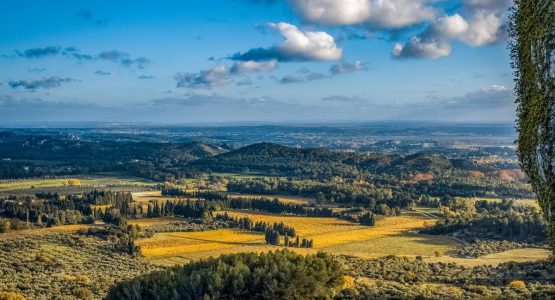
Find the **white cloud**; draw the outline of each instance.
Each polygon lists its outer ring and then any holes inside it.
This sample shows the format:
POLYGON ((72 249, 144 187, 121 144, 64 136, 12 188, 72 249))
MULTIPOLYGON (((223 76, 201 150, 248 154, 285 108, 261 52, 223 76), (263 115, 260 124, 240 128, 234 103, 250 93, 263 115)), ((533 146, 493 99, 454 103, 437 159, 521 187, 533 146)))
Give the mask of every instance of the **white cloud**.
POLYGON ((309 60, 337 60, 341 58, 342 54, 342 49, 338 48, 333 37, 327 33, 320 31, 316 32, 308 31, 302 31, 292 24, 281 22, 279 23, 269 23, 270 28, 277 30, 286 39, 275 47, 279 50, 279 51, 292 57, 305 58, 309 60))
POLYGON ((451 16, 444 16, 438 19, 431 27, 431 31, 436 35, 443 38, 447 38, 459 36, 464 33, 469 29, 469 25, 467 21, 463 17, 458 14, 455 14, 451 16))
POLYGON ((431 20, 435 17, 435 8, 427 4, 434 1, 424 0, 390 0, 388 1, 380 0, 289 0, 290 4, 299 12, 305 21, 315 23, 330 25, 346 25, 363 24, 373 29, 397 29, 419 24, 424 21, 431 20))
MULTIPOLYGON (((277 67, 277 61, 273 60, 273 61, 258 62, 252 61, 244 61, 236 62, 230 67, 225 64, 221 64, 215 65, 205 70, 202 70, 196 73, 187 73, 183 72, 177 73, 174 77, 177 83, 177 87, 192 88, 209 88, 227 85, 233 82, 233 77, 241 74, 263 72, 269 72, 273 70, 277 67)), ((237 85, 245 85, 246 81, 242 80, 237 85)))
POLYGON ((269 72, 277 68, 278 64, 276 60, 269 61, 264 61, 260 62, 254 61, 241 61, 235 62, 231 68, 231 73, 240 73, 263 72, 269 72))
POLYGON ((502 92, 507 90, 508 89, 504 86, 500 85, 492 85, 488 87, 486 87, 481 89, 482 92, 502 92))
POLYGON ((399 58, 421 58, 436 59, 447 56, 451 53, 451 47, 449 43, 433 40, 426 41, 419 37, 413 37, 404 45, 397 43, 394 47, 392 51, 392 56, 399 58))
POLYGON ((294 25, 282 22, 280 23, 268 23, 270 28, 280 33, 285 39, 276 45, 268 48, 254 48, 244 53, 237 53, 231 56, 230 59, 241 61, 266 61, 270 60, 285 61, 329 61, 341 59, 342 54, 342 49, 337 47, 335 40, 332 36, 325 32, 321 31, 302 31, 294 25))
POLYGON ((409 39, 405 45, 395 44, 392 53, 394 57, 402 57, 429 58, 434 59, 449 55, 451 51, 450 40, 458 40, 472 47, 477 47, 496 43, 504 40, 506 36, 507 10, 510 1, 504 0, 466 0, 464 12, 467 16, 466 19, 457 13, 451 16, 442 16, 434 22, 422 33, 409 39), (418 51, 419 49, 425 50, 427 51, 418 51))
POLYGON ((290 0, 291 5, 300 13, 306 21, 331 25, 349 25, 361 23, 370 17, 370 4, 368 0, 345 0, 341 1, 333 0, 290 0))
POLYGON ((484 10, 478 10, 473 15, 469 21, 469 27, 459 39, 470 46, 479 46, 491 44, 498 42, 504 39, 506 35, 505 32, 505 27, 507 20, 505 14, 501 14, 484 10))
POLYGON ((213 66, 206 70, 202 70, 197 73, 178 73, 173 77, 177 82, 177 87, 183 87, 190 88, 201 87, 208 88, 225 85, 231 82, 230 74, 230 70, 228 66, 223 64, 213 66))
POLYGON ((330 73, 333 75, 348 73, 364 70, 366 69, 366 66, 364 62, 360 60, 357 60, 352 63, 347 62, 343 62, 339 64, 336 64, 330 67, 330 73))

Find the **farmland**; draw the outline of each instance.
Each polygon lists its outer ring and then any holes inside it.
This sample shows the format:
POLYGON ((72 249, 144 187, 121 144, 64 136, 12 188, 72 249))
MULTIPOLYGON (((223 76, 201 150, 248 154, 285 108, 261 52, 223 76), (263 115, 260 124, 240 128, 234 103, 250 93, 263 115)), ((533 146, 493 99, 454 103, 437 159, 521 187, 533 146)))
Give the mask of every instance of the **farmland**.
MULTIPOLYGON (((400 216, 387 218, 378 221, 375 227, 360 226, 337 218, 315 218, 278 215, 240 211, 229 211, 228 214, 234 217, 248 217, 255 221, 274 222, 282 222, 295 228, 299 236, 313 239, 315 245, 313 249, 295 248, 291 250, 304 254, 325 251, 333 254, 353 256, 369 259, 390 255, 413 257, 419 256, 430 262, 455 262, 465 266, 488 265, 497 265, 504 262, 513 261, 525 262, 546 259, 549 254, 548 250, 535 248, 516 249, 489 255, 474 259, 455 257, 454 252, 463 243, 449 237, 418 234, 414 230, 433 224, 435 220, 417 213, 405 213, 400 216)), ((241 230, 222 229, 213 231, 199 232, 160 233, 151 238, 139 240, 138 244, 147 260, 156 264, 176 264, 209 257, 216 257, 222 254, 245 252, 262 252, 278 248, 264 244, 264 235, 241 230)), ((173 219, 162 219, 156 222, 168 222, 173 219)))
MULTIPOLYGON (((351 255, 366 258, 372 258, 385 255, 426 256, 433 256, 435 252, 448 253, 461 244, 449 238, 423 235, 407 232, 421 227, 433 221, 418 214, 407 213, 397 217, 393 217, 378 221, 375 227, 360 226, 340 219, 332 218, 319 218, 299 217, 234 211, 228 212, 231 216, 240 217, 247 216, 255 221, 274 222, 283 222, 287 225, 296 228, 298 236, 314 239, 314 249, 306 249, 296 248, 292 250, 302 253, 314 253, 321 250, 340 255, 351 255)), ((138 242, 144 256, 149 260, 155 263, 167 264, 180 263, 221 254, 248 251, 267 251, 277 247, 265 245, 263 234, 254 234, 236 230, 223 229, 214 231, 199 232, 169 233, 156 234, 153 238, 145 239, 138 242)))
MULTIPOLYGON (((439 269, 445 274, 470 271, 476 267, 484 274, 507 266, 509 261, 533 269, 545 262, 549 254, 545 247, 545 224, 535 200, 531 199, 529 187, 523 182, 505 182, 492 175, 467 179, 459 165, 439 156, 424 154, 408 155, 338 153, 320 149, 298 149, 263 143, 216 155, 173 166, 174 161, 163 160, 167 168, 148 168, 143 178, 117 172, 6 180, 0 181, 0 243, 22 247, 26 240, 32 241, 32 251, 27 254, 15 252, 26 268, 45 261, 54 265, 66 261, 72 267, 76 258, 84 260, 90 270, 66 271, 62 277, 52 275, 52 284, 61 286, 61 290, 30 289, 31 282, 20 279, 28 290, 22 290, 5 282, 5 288, 28 296, 61 295, 66 298, 83 297, 101 298, 108 287, 98 287, 103 282, 113 283, 113 278, 100 278, 97 273, 105 272, 106 265, 95 266, 88 256, 96 245, 103 245, 105 254, 117 257, 121 262, 109 260, 125 276, 138 276, 147 271, 224 255, 248 252, 259 253, 282 249, 305 255, 326 252, 339 261, 358 260, 359 264, 373 266, 366 274, 390 280, 378 289, 384 294, 391 288, 410 290, 407 278, 415 279, 406 268, 410 267, 431 269, 427 276, 439 269), (436 174, 417 181, 413 180, 412 170, 419 174, 436 174), (91 245, 81 250, 70 241, 91 245), (384 261, 392 262, 388 270, 380 270, 384 261), (75 295, 71 288, 79 288, 79 295, 75 295), (443 183, 441 175, 451 181, 443 183), (56 242, 62 236, 65 242, 56 242)), ((469 286, 454 283, 443 277, 431 277, 421 282, 423 289, 443 285, 469 293, 473 291, 469 286)), ((366 276, 354 273, 354 286, 361 288, 366 276)), ((357 270, 356 266, 345 264, 348 273, 357 270)), ((508 283, 502 280, 494 289, 508 283)), ((529 272, 526 278, 536 278, 529 272)))
POLYGON ((73 185, 78 186, 83 186, 88 187, 88 186, 101 188, 111 186, 123 185, 148 186, 154 185, 154 182, 140 178, 130 177, 131 176, 103 175, 99 175, 97 176, 78 177, 56 178, 49 179, 47 178, 27 179, 11 180, 0 180, 0 191, 8 191, 45 187, 53 188, 73 185))

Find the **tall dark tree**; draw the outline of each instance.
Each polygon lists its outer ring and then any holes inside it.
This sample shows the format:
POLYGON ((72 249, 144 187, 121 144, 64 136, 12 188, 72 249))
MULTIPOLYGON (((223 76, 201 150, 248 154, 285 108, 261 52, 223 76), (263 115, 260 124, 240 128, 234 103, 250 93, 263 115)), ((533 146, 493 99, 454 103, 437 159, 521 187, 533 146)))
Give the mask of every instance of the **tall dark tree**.
POLYGON ((512 64, 515 76, 515 91, 517 99, 518 129, 518 152, 522 167, 527 173, 530 178, 545 216, 548 222, 548 234, 552 248, 555 252, 555 1, 549 0, 516 0, 512 11, 510 28, 512 64))

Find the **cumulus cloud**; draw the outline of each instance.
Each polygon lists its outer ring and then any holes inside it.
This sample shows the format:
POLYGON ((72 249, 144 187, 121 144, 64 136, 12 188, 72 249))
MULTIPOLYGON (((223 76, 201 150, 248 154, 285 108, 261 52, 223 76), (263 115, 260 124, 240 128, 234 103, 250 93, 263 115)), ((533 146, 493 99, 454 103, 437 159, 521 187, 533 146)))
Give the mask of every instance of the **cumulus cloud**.
POLYGON ((33 90, 42 88, 43 89, 47 89, 59 87, 63 83, 72 82, 77 80, 70 78, 62 78, 53 76, 55 77, 44 78, 36 80, 27 80, 9 81, 8 84, 11 88, 15 89, 20 87, 29 90, 33 90))
POLYGON ((357 60, 352 63, 347 62, 343 62, 339 64, 336 64, 330 67, 330 73, 333 75, 348 73, 356 72, 357 71, 366 70, 366 66, 361 60, 357 60))
POLYGON ((451 45, 447 42, 440 41, 436 40, 424 40, 420 37, 413 37, 404 45, 397 43, 394 47, 392 51, 392 56, 399 58, 422 58, 437 59, 442 57, 447 56, 451 53, 451 45))
MULTIPOLYGON (((196 73, 189 73, 183 72, 177 73, 174 77, 177 83, 177 87, 192 88, 209 88, 226 85, 233 82, 233 76, 251 73, 269 72, 275 69, 278 65, 276 60, 272 60, 270 61, 264 61, 260 62, 256 61, 240 61, 236 62, 230 67, 225 64, 219 64, 211 67, 205 70, 202 70, 196 73)), ((248 85, 247 81, 243 80, 237 83, 237 85, 248 85)))
POLYGON ((300 15, 307 22, 329 25, 350 25, 361 24, 366 26, 371 29, 397 29, 419 24, 425 21, 433 19, 435 15, 435 7, 428 5, 434 1, 427 0, 344 0, 340 1, 334 0, 289 0, 289 2, 300 15))
POLYGON ((501 41, 506 37, 506 21, 507 23, 506 15, 481 9, 474 13, 469 21, 469 26, 465 33, 460 36, 460 40, 471 46, 479 46, 491 44, 501 41))
POLYGON ((450 16, 442 16, 429 25, 427 29, 419 35, 411 37, 405 45, 399 43, 395 44, 391 54, 398 58, 424 58, 435 59, 450 55, 451 51, 451 40, 457 40, 470 46, 475 47, 493 44, 501 41, 506 38, 507 15, 507 9, 511 2, 507 0, 465 0, 463 12, 466 18, 457 13, 450 16))
POLYGON ((339 60, 342 55, 342 49, 337 46, 333 37, 327 33, 322 31, 302 31, 294 25, 282 22, 280 23, 269 23, 269 27, 282 35, 285 40, 269 48, 255 48, 243 53, 237 53, 229 57, 234 60, 245 61, 265 61, 269 60, 286 61, 328 61, 339 60))

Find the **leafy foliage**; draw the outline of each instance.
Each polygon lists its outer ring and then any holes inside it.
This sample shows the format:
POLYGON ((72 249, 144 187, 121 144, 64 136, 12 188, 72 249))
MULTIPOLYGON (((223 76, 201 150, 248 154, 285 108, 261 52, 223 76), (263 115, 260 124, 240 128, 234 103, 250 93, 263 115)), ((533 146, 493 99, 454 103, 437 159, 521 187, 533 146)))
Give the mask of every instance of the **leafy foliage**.
POLYGON ((483 265, 472 267, 466 267, 451 263, 428 263, 418 259, 411 259, 404 257, 389 256, 376 259, 366 260, 350 257, 340 257, 346 267, 350 276, 370 278, 375 281, 371 284, 359 284, 338 294, 335 299, 451 299, 455 298, 474 299, 487 297, 500 298, 548 299, 555 296, 555 272, 554 265, 545 261, 529 263, 505 263, 495 267, 483 265), (525 289, 520 282, 516 291, 510 284, 515 281, 520 281, 525 284, 525 289), (433 286, 426 285, 433 282, 433 286))
MULTIPOLYGON (((105 296, 110 285, 117 281, 135 277, 159 269, 154 266, 146 264, 120 251, 117 240, 110 238, 103 239, 92 235, 62 234, 54 234, 42 236, 32 236, 0 240, 0 291, 12 291, 23 295, 28 299, 78 299, 79 295, 93 294, 95 298, 101 298, 105 296), (79 288, 80 292, 75 294, 79 288)), ((20 298, 4 298, 0 295, 0 299, 22 299, 20 298)))
POLYGON ((505 240, 519 242, 542 244, 545 240, 546 225, 542 216, 534 207, 524 206, 514 206, 511 201, 504 202, 497 204, 484 201, 476 201, 474 209, 475 213, 467 213, 471 210, 464 207, 458 212, 454 206, 450 206, 453 210, 447 209, 443 217, 432 227, 421 230, 422 233, 433 234, 447 234, 456 236, 458 238, 472 242, 477 239, 505 240))
POLYGON ((237 299, 241 298, 258 299, 325 299, 331 297, 332 289, 341 285, 343 272, 339 263, 330 256, 323 253, 305 256, 299 255, 287 250, 280 250, 273 252, 259 254, 251 253, 245 253, 222 256, 216 259, 209 259, 171 268, 163 271, 153 273, 117 284, 110 289, 107 299, 237 299))
POLYGON ((551 245, 555 252, 555 125, 555 2, 548 0, 517 0, 515 4, 511 18, 511 53, 516 85, 515 89, 518 107, 518 152, 522 167, 528 174, 548 222, 548 232, 551 245))

